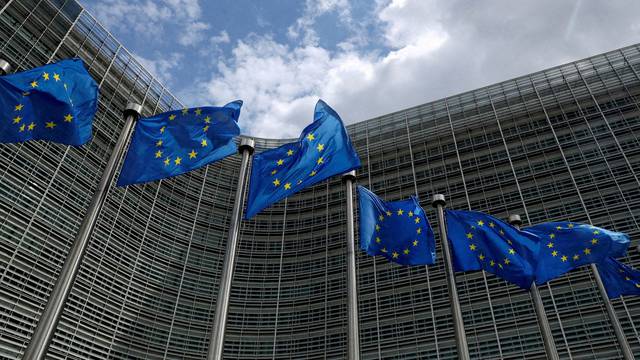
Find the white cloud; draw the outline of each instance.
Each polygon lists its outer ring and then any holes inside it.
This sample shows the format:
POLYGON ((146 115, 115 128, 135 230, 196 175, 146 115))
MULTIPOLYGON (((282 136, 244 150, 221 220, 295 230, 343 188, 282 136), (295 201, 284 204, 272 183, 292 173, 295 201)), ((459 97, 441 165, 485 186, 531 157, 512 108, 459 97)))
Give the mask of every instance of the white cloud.
POLYGON ((223 30, 217 35, 211 37, 210 39, 212 44, 217 44, 228 43, 230 42, 230 38, 227 32, 223 30))
MULTIPOLYGON (((262 137, 296 137, 301 129, 312 121, 313 105, 321 97, 337 110, 347 123, 355 122, 548 67, 629 44, 635 40, 619 34, 633 34, 639 30, 635 16, 640 10, 640 5, 585 2, 578 8, 571 3, 548 0, 528 3, 497 1, 473 2, 461 1, 439 2, 428 0, 406 0, 380 1, 375 14, 381 41, 389 48, 385 51, 364 51, 354 42, 348 41, 331 50, 319 46, 314 28, 315 18, 329 12, 337 12, 342 24, 353 22, 347 1, 307 1, 304 14, 289 28, 290 39, 296 39, 292 45, 280 43, 268 36, 254 35, 236 43, 231 57, 219 60, 217 73, 207 82, 203 98, 221 104, 239 98, 245 101, 240 122, 245 132, 262 137)), ((361 29, 354 27, 357 38, 361 29)))
POLYGON ((148 59, 137 54, 133 54, 136 59, 157 79, 161 82, 167 84, 171 84, 173 77, 173 70, 180 66, 183 56, 182 54, 175 52, 168 55, 164 55, 156 54, 155 59, 148 59))
POLYGON ((139 36, 151 39, 156 39, 167 33, 175 34, 178 42, 185 46, 193 46, 198 44, 206 38, 206 31, 210 29, 210 24, 200 20, 202 11, 198 0, 102 0, 90 4, 92 13, 109 29, 117 29, 135 33, 139 36))

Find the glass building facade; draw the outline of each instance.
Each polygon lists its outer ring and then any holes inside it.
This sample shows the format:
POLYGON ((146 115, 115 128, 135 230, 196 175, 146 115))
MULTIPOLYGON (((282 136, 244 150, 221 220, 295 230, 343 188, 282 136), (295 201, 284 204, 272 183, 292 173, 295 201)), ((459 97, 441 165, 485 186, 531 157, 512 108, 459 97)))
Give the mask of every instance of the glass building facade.
MULTIPOLYGON (((625 262, 639 267, 640 173, 640 46, 635 45, 354 124, 348 128, 363 162, 357 181, 390 201, 418 194, 434 227, 435 215, 429 200, 434 193, 446 194, 449 208, 482 210, 501 218, 520 213, 526 225, 555 220, 588 222, 630 234, 633 243, 625 262)), ((124 188, 111 189, 47 356, 52 359, 204 359, 211 331, 240 159, 237 155, 200 170, 168 180, 124 188)), ((122 110, 128 101, 142 103, 144 116, 183 106, 180 101, 151 76, 111 34, 74 0, 1 0, 0 5, 0 55, 19 71, 67 57, 80 56, 100 86, 100 107, 94 123, 94 140, 80 148, 41 142, 0 145, 0 358, 20 359, 39 318, 122 127, 122 110)), ((346 357, 346 225, 344 188, 338 176, 282 201, 241 226, 237 265, 232 287, 224 353, 228 359, 334 359, 346 357)), ((401 267, 359 252, 357 256, 361 352, 363 359, 456 359, 451 313, 442 260, 429 267, 401 267)), ((473 359, 541 359, 546 358, 530 294, 487 273, 456 274, 470 354, 473 359)), ((591 273, 585 266, 540 288, 557 347, 562 359, 618 359, 622 357, 591 273)), ((640 357, 640 298, 614 300, 615 309, 634 353, 640 357)), ((281 144, 287 140, 257 139, 257 152, 281 144)))

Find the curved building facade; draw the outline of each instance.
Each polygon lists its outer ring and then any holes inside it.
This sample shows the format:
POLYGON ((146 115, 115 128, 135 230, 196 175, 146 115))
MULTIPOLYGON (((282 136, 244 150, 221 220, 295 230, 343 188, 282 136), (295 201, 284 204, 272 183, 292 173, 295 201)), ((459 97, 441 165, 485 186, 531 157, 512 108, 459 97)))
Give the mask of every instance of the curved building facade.
MULTIPOLYGON (((446 194, 450 208, 481 210, 502 218, 518 213, 527 225, 554 220, 580 221, 629 233, 633 243, 625 262, 639 267, 640 177, 640 47, 636 45, 351 125, 348 129, 363 163, 357 181, 390 201, 418 194, 435 226, 429 200, 434 193, 446 194)), ((111 189, 47 356, 52 359, 204 359, 211 331, 240 159, 233 155, 223 161, 179 177, 143 185, 111 189)), ((19 71, 73 55, 82 58, 100 86, 101 97, 92 142, 78 148, 43 142, 0 145, 0 358, 21 358, 72 243, 123 124, 122 110, 128 101, 142 102, 144 116, 183 106, 180 101, 151 76, 114 37, 74 0, 4 0, 0 6, 0 55, 19 71)), ((344 187, 337 176, 273 206, 241 226, 236 271, 233 280, 224 354, 227 359, 337 359, 346 357, 346 224, 344 187)), ((364 359, 456 359, 455 340, 442 260, 429 267, 402 267, 359 253, 357 257, 361 353, 364 359)), ((546 358, 530 294, 489 274, 474 272, 456 276, 470 353, 473 359, 541 359, 546 358)), ((618 359, 622 357, 591 273, 583 267, 540 288, 557 347, 562 359, 618 359)), ((633 352, 640 357, 640 298, 627 298, 613 302, 633 352)), ((257 140, 257 152, 281 144, 286 140, 257 140)))

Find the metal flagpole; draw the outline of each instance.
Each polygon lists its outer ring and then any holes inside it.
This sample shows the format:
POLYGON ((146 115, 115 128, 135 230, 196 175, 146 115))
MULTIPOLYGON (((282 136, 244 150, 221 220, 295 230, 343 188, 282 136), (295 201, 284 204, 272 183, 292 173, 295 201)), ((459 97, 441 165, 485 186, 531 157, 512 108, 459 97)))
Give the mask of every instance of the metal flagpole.
POLYGON ((618 342, 623 354, 624 360, 633 360, 635 358, 631 350, 614 308, 608 296, 598 270, 595 264, 590 264, 591 269, 596 281, 602 300, 604 303, 613 328, 618 342))
MULTIPOLYGON (((533 299, 537 318, 542 334, 545 351, 548 359, 559 360, 559 356, 554 342, 552 333, 544 307, 540 293, 535 282, 533 282, 530 289, 530 293, 533 299)), ((522 223, 521 216, 513 214, 508 216, 508 222, 519 230, 522 223)))
POLYGON ((98 217, 108 193, 108 189, 115 178, 115 173, 133 129, 142 109, 140 104, 128 103, 124 111, 125 124, 106 166, 90 204, 71 249, 66 259, 60 274, 52 291, 28 346, 22 358, 32 360, 39 360, 44 359, 50 342, 53 337, 58 322, 62 314, 64 306, 72 287, 75 278, 79 270, 89 240, 95 227, 98 217))
POLYGON ((360 360, 359 332, 359 322, 356 267, 355 252, 354 217, 353 194, 353 184, 356 179, 356 172, 353 170, 347 173, 342 176, 346 188, 347 222, 347 272, 348 310, 348 359, 353 360, 360 360))
POLYGON ((12 67, 9 62, 3 59, 0 59, 0 75, 6 75, 10 73, 12 68, 12 67))
POLYGON ((207 360, 221 360, 224 346, 224 339, 231 286, 236 258, 236 250, 238 242, 238 237, 245 192, 249 162, 255 147, 255 140, 248 138, 242 138, 239 147, 239 151, 242 157, 238 179, 234 205, 229 230, 229 239, 227 243, 221 280, 217 299, 213 329, 209 344, 207 356, 207 360))
POLYGON ((446 205, 445 196, 441 194, 435 194, 432 199, 432 206, 436 208, 438 220, 439 229, 444 257, 445 271, 448 284, 449 297, 451 302, 454 326, 458 355, 458 359, 465 360, 470 360, 467 342, 456 285, 455 276, 452 265, 452 261, 447 234, 444 212, 444 206, 446 205))

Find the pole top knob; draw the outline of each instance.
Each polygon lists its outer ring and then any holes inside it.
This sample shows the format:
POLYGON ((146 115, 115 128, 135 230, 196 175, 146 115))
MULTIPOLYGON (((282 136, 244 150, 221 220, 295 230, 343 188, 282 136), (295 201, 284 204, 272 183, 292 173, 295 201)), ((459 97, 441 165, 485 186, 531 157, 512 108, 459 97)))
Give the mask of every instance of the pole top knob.
POLYGON ((133 116, 139 117, 141 113, 142 109, 142 105, 134 102, 128 102, 124 110, 124 115, 125 117, 130 115, 133 116))
POLYGON ((445 196, 442 194, 434 194, 432 198, 432 206, 434 207, 443 206, 443 208, 446 204, 445 196))
POLYGON ((11 64, 5 60, 4 59, 0 59, 0 75, 5 75, 10 73, 12 68, 11 64))
POLYGON ((240 144, 238 148, 239 152, 241 153, 244 151, 249 151, 250 154, 254 152, 255 146, 255 140, 252 138, 242 137, 240 141, 240 144))
POLYGON ((343 181, 352 180, 350 181, 355 181, 356 179, 356 174, 355 170, 352 170, 342 175, 342 176, 343 181))
POLYGON ((520 215, 516 214, 512 214, 508 216, 508 223, 514 226, 518 226, 522 225, 522 221, 520 215))

